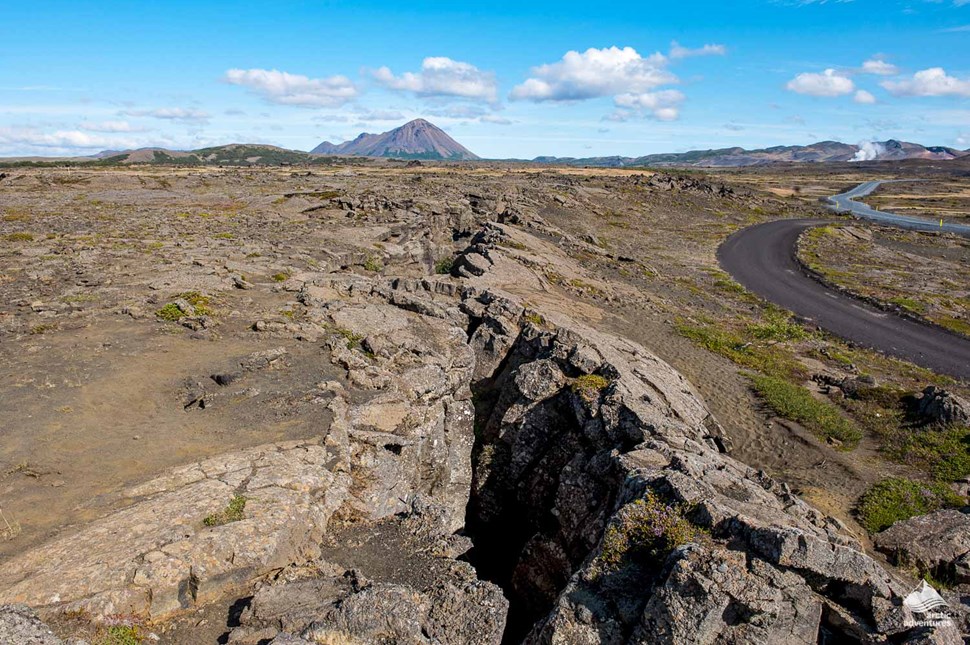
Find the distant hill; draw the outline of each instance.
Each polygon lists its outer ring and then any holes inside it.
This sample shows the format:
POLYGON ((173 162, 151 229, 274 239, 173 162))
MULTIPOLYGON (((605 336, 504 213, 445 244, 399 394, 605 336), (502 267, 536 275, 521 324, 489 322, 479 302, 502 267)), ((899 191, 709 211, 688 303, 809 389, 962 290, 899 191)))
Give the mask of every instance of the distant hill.
POLYGON ((353 140, 338 144, 323 142, 311 151, 311 154, 381 157, 406 159, 445 160, 474 160, 479 158, 439 128, 424 119, 416 119, 388 132, 377 134, 362 133, 353 140))
POLYGON ((925 147, 919 144, 889 140, 884 142, 871 142, 860 146, 833 141, 825 141, 805 146, 780 146, 751 150, 738 147, 675 153, 656 154, 639 157, 621 157, 617 156, 582 158, 537 157, 532 161, 540 163, 607 167, 644 166, 738 167, 779 163, 814 163, 916 159, 939 160, 950 160, 965 156, 970 152, 944 147, 925 147))
MULTIPOLYGON (((189 151, 180 151, 155 147, 132 150, 106 150, 88 157, 44 157, 32 156, 0 158, 0 166, 52 166, 86 164, 97 165, 125 165, 129 164, 251 166, 365 164, 371 161, 363 157, 381 157, 393 159, 452 160, 474 160, 479 158, 428 121, 418 119, 383 134, 361 134, 354 140, 339 144, 322 143, 309 153, 262 144, 232 144, 189 151)), ((751 150, 738 147, 630 157, 612 156, 581 158, 544 156, 534 158, 531 162, 555 165, 610 167, 674 166, 679 167, 739 167, 765 165, 776 163, 831 163, 911 160, 944 161, 959 160, 957 165, 970 167, 970 151, 938 146, 927 147, 919 144, 889 140, 855 145, 828 140, 805 146, 780 146, 751 150)))
POLYGON ((190 151, 180 151, 154 147, 131 150, 106 150, 91 156, 66 158, 38 157, 0 158, 0 165, 9 166, 13 165, 30 166, 89 164, 94 165, 123 165, 136 164, 185 165, 256 166, 306 164, 330 164, 335 160, 320 158, 301 151, 289 150, 275 146, 260 144, 229 144, 229 145, 206 148, 190 151))

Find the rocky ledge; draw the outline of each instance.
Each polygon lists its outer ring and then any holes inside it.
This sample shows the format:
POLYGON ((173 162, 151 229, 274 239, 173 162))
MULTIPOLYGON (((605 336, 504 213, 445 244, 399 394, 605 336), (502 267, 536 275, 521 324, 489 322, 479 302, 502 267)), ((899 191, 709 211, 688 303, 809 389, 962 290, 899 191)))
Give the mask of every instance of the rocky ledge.
MULTIPOLYGON (((325 380, 306 395, 335 419, 314 440, 274 444, 235 452, 177 469, 120 494, 125 507, 7 562, 0 576, 0 602, 27 604, 48 619, 69 615, 98 623, 124 614, 154 626, 211 603, 239 600, 244 608, 226 637, 230 643, 501 643, 709 643, 962 642, 956 624, 911 628, 902 601, 912 586, 869 556, 843 525, 801 501, 788 487, 726 455, 719 425, 688 381, 642 347, 549 312, 534 310, 504 292, 445 279, 377 279, 324 273, 293 276, 286 284, 312 312, 296 329, 263 327, 258 334, 291 334, 325 343, 334 362, 346 369, 348 386, 325 380)), ((481 281, 504 251, 489 241, 502 233, 494 224, 455 267, 481 281)), ((23 608, 7 607, 0 617, 0 630, 33 629, 47 642, 58 642, 23 608)))

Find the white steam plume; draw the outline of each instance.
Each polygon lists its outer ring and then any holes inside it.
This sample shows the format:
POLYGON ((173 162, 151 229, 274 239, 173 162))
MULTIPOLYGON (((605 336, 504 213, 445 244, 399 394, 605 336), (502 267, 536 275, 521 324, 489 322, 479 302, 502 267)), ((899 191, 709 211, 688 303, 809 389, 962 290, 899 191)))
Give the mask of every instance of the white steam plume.
POLYGON ((886 152, 885 146, 880 143, 872 141, 865 141, 858 144, 859 149, 852 159, 849 160, 852 162, 871 161, 877 159, 886 152))

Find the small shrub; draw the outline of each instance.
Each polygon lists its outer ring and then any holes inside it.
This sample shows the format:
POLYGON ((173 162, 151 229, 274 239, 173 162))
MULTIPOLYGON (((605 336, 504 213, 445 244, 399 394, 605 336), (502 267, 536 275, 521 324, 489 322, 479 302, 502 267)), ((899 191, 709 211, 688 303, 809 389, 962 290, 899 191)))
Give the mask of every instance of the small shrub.
POLYGON ((768 312, 761 323, 752 324, 747 327, 747 333, 756 339, 778 341, 802 340, 808 335, 801 325, 797 324, 787 315, 777 312, 768 312))
POLYGON ((177 294, 176 299, 185 299, 195 310, 195 314, 201 316, 214 314, 211 306, 212 298, 197 291, 190 291, 177 294))
POLYGON ((594 374, 582 375, 574 379, 570 385, 572 391, 579 395, 584 400, 591 403, 599 399, 602 392, 610 385, 610 381, 606 378, 600 375, 594 374))
POLYGON ((448 258, 444 258, 437 261, 434 266, 435 273, 442 275, 450 274, 453 269, 455 260, 452 256, 448 258))
POLYGON ((845 449, 854 448, 862 437, 861 431, 848 419, 841 415, 838 409, 831 403, 817 399, 805 388, 774 376, 749 375, 755 390, 770 407, 780 416, 803 424, 810 430, 825 439, 834 439, 839 441, 845 449))
POLYGON ((541 326, 545 325, 545 321, 544 317, 540 314, 534 311, 530 311, 524 315, 524 319, 528 322, 536 326, 541 326))
POLYGON ((230 501, 225 509, 216 513, 211 514, 203 519, 203 524, 208 527, 218 526, 233 522, 239 521, 243 519, 247 498, 241 495, 235 495, 230 501))
POLYGON ((273 281, 278 282, 283 282, 290 278, 290 272, 279 272, 271 276, 273 281))
POLYGON ((594 566, 594 572, 603 573, 617 570, 627 561, 637 558, 662 560, 675 549, 688 543, 706 540, 706 533, 683 517, 687 509, 682 505, 674 505, 664 502, 652 492, 647 492, 645 496, 622 508, 605 532, 601 551, 594 566))
POLYGON ((34 240, 34 238, 32 234, 25 232, 16 232, 8 234, 4 237, 5 240, 11 242, 30 242, 34 240))
POLYGON ((745 288, 738 283, 730 279, 720 278, 714 280, 714 286, 719 289, 730 293, 741 294, 745 293, 745 288))
POLYGON ((373 272, 378 273, 384 270, 384 265, 380 258, 376 256, 369 256, 364 263, 363 266, 365 270, 373 272))
POLYGON ((45 323, 36 325, 30 328, 29 333, 32 335, 41 335, 48 332, 56 329, 58 325, 51 323, 45 323))
POLYGON ((943 483, 926 483, 900 478, 889 478, 875 484, 861 497, 857 509, 860 522, 865 529, 871 533, 876 533, 886 529, 896 522, 944 508, 963 505, 963 499, 943 483))
POLYGON ((346 339, 347 343, 347 348, 352 350, 360 347, 364 337, 363 335, 355 333, 348 329, 338 327, 334 329, 336 333, 346 339))
POLYGON ((106 629, 96 642, 96 645, 140 645, 145 640, 141 630, 138 626, 126 625, 112 625, 106 628, 106 629))
POLYGON ((185 315, 179 307, 174 303, 169 303, 156 311, 156 316, 162 320, 172 322, 177 322, 185 315))

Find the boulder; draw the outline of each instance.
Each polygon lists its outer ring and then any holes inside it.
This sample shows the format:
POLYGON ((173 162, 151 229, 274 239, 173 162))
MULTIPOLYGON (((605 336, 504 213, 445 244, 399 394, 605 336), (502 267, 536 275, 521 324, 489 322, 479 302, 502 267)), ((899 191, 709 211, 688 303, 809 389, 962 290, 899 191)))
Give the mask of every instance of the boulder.
POLYGON ((946 390, 932 385, 925 388, 916 403, 916 412, 918 417, 925 422, 944 425, 963 425, 970 424, 970 404, 946 390))
MULTIPOLYGON (((21 645, 69 645, 75 641, 67 643, 55 635, 41 620, 35 611, 23 604, 0 605, 0 642, 21 645)), ((76 645, 82 645, 78 641, 76 645)))
POLYGON ((944 509, 898 522, 876 536, 874 540, 877 548, 891 557, 895 562, 907 566, 914 566, 923 571, 928 571, 945 578, 954 575, 957 584, 970 584, 970 572, 966 567, 970 553, 970 506, 962 509, 944 509))

